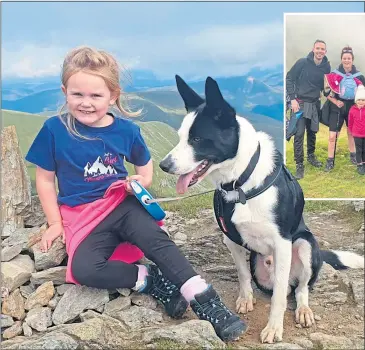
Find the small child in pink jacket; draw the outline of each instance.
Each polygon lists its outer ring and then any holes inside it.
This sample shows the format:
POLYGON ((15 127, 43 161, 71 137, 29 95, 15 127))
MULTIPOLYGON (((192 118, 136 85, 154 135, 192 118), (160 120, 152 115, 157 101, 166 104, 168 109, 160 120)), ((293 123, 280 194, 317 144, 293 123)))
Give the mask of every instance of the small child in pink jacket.
POLYGON ((365 87, 361 84, 357 89, 355 100, 355 105, 352 106, 349 112, 349 118, 348 116, 349 123, 348 127, 350 132, 353 136, 355 142, 356 152, 357 170, 360 175, 365 175, 365 87))

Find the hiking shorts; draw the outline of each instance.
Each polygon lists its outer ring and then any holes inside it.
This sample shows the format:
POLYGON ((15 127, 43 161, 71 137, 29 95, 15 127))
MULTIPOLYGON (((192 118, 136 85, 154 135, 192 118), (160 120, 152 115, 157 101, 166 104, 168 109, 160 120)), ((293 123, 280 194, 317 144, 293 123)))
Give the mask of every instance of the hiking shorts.
POLYGON ((332 103, 331 103, 330 107, 329 124, 329 131, 336 132, 340 132, 345 121, 347 127, 348 125, 348 117, 349 111, 352 106, 355 102, 351 100, 349 101, 341 101, 344 102, 344 106, 342 108, 338 108, 337 106, 332 103))

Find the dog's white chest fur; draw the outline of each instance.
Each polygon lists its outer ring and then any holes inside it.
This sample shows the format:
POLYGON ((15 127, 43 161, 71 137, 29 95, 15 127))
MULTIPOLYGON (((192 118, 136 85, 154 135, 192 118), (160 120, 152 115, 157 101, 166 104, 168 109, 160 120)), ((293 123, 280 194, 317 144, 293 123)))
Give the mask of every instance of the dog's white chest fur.
POLYGON ((277 199, 277 187, 272 187, 259 196, 248 200, 245 205, 239 204, 241 203, 235 205, 235 210, 232 216, 232 222, 236 227, 237 231, 241 234, 243 241, 253 250, 264 255, 271 255, 276 241, 280 236, 279 230, 274 220, 273 209, 277 199))

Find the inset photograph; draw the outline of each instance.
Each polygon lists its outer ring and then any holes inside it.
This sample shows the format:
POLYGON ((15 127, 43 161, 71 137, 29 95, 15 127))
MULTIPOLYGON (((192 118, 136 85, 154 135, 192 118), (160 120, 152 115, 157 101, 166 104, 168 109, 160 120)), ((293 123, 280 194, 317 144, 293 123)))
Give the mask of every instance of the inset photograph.
POLYGON ((292 14, 286 13, 284 17, 285 27, 285 59, 286 137, 285 157, 288 168, 300 182, 306 198, 365 198, 365 46, 364 37, 355 33, 365 33, 365 14, 337 13, 326 14, 312 13, 292 14))

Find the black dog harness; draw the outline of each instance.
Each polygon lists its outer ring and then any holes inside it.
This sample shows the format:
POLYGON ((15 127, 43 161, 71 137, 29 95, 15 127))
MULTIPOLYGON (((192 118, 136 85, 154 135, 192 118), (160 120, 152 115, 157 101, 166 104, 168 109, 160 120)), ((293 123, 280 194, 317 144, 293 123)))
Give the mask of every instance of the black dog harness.
POLYGON ((237 244, 251 250, 243 240, 232 221, 232 217, 236 203, 246 204, 246 201, 257 196, 264 192, 274 184, 283 169, 292 181, 293 178, 283 163, 282 155, 277 150, 275 157, 275 166, 273 172, 264 180, 263 184, 256 188, 250 190, 245 193, 241 187, 250 177, 257 164, 260 154, 260 143, 258 146, 247 167, 238 179, 229 183, 222 185, 220 189, 215 190, 214 197, 214 210, 217 221, 222 232, 231 240, 237 244), (227 202, 222 195, 228 191, 237 191, 237 197, 235 201, 231 202, 227 202))

